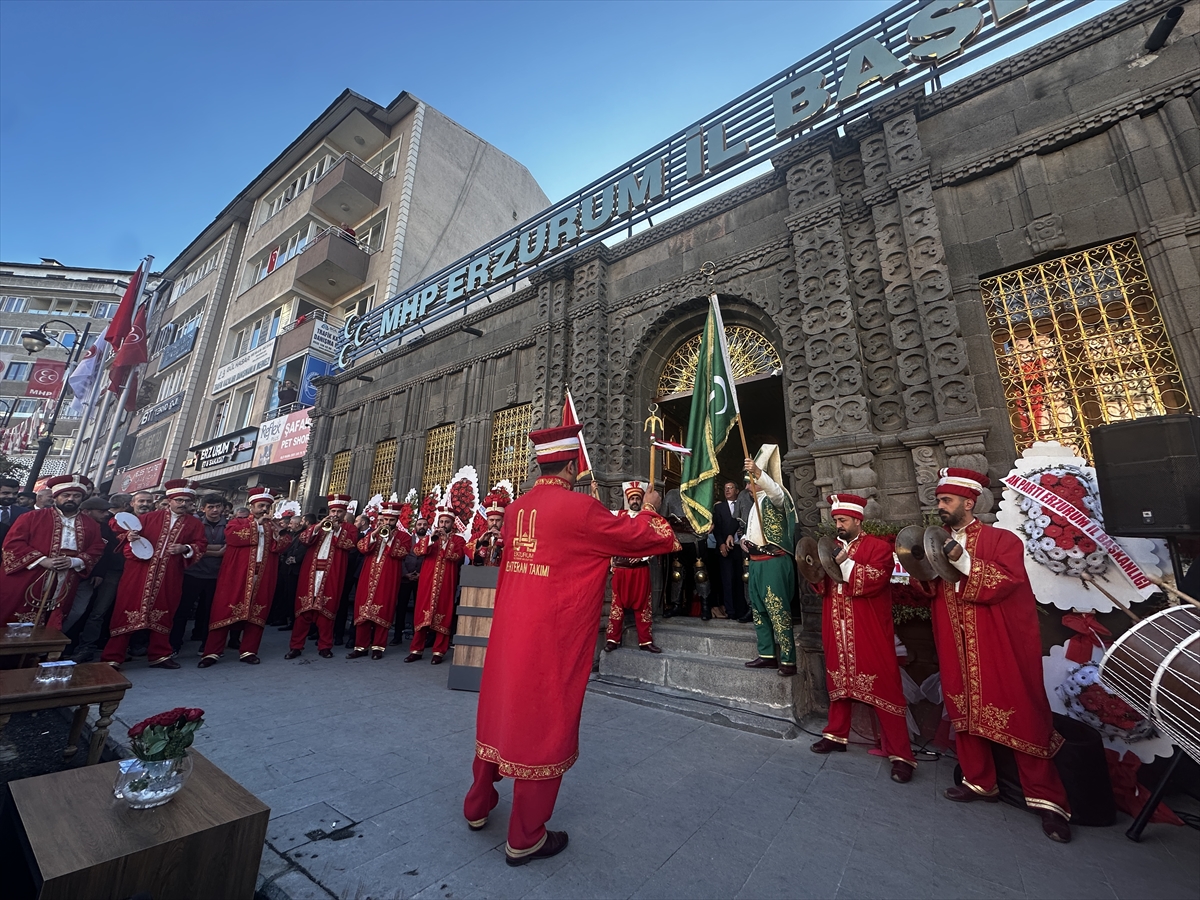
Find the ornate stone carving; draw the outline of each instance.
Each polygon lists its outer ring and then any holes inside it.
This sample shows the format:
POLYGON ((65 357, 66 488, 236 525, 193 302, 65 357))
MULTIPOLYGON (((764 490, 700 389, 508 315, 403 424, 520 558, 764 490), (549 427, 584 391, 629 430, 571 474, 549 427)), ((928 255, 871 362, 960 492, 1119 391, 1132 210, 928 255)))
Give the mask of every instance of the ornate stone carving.
POLYGON ((1065 248, 1069 243, 1064 229, 1062 216, 1055 214, 1050 214, 1033 220, 1025 229, 1027 241, 1034 255, 1039 255, 1051 250, 1065 248))

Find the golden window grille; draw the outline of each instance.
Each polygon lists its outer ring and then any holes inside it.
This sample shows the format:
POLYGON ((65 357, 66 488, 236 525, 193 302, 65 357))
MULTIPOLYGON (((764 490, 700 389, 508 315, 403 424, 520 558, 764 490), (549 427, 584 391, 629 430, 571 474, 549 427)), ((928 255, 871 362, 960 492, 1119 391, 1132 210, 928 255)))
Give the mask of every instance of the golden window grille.
POLYGON ((530 403, 494 412, 490 445, 489 486, 480 485, 481 491, 485 493, 500 480, 509 479, 517 491, 527 475, 530 453, 528 434, 532 424, 533 407, 530 403))
POLYGON ((1038 441, 1055 440, 1091 461, 1089 428, 1116 421, 1191 411, 1185 388, 1136 240, 1128 238, 980 281, 981 292, 1018 453, 1038 441))
POLYGON ((328 485, 327 493, 345 493, 348 488, 351 461, 353 454, 351 450, 344 450, 336 453, 333 457, 328 485))
MULTIPOLYGON (((749 327, 725 325, 724 330, 735 381, 757 376, 768 375, 782 367, 779 355, 770 341, 749 327)), ((673 351, 659 379, 658 390, 659 397, 690 393, 693 389, 700 351, 702 335, 698 334, 673 351)))
POLYGON ((384 495, 385 502, 394 490, 394 471, 398 442, 396 438, 390 438, 377 443, 375 449, 369 491, 369 496, 380 494, 384 495))
POLYGON ((429 429, 427 433, 421 489, 422 497, 426 496, 433 490, 434 486, 440 484, 445 488, 453 474, 454 452, 456 428, 455 423, 429 429))

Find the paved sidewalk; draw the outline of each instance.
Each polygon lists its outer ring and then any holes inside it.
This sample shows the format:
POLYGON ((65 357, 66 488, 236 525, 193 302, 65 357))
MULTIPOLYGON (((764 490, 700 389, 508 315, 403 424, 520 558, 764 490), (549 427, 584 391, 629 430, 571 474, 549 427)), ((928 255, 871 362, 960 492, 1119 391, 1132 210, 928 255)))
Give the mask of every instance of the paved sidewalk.
POLYGON ((196 643, 185 644, 181 671, 150 670, 141 660, 124 668, 133 685, 118 713, 125 725, 172 706, 201 706, 207 714, 195 746, 273 808, 260 879, 268 897, 310 898, 629 897, 994 897, 1179 898, 1200 896, 1200 832, 1153 824, 1141 845, 1126 840, 1127 816, 1108 829, 1077 828, 1071 845, 1056 845, 1042 836, 1037 817, 1002 805, 956 805, 939 797, 951 782, 952 760, 921 765, 911 785, 893 784, 886 763, 856 746, 848 754, 822 758, 808 751, 809 740, 781 741, 590 693, 584 705, 580 762, 565 776, 552 827, 570 832, 571 844, 559 857, 518 868, 505 866, 503 853, 512 782, 501 783, 501 803, 484 832, 470 833, 462 819, 461 802, 469 784, 476 695, 446 690, 447 665, 403 664, 404 648, 392 648, 383 661, 320 659, 311 643, 301 660, 283 661, 288 635, 268 629, 258 668, 237 663, 235 653, 210 670, 196 670, 196 643))

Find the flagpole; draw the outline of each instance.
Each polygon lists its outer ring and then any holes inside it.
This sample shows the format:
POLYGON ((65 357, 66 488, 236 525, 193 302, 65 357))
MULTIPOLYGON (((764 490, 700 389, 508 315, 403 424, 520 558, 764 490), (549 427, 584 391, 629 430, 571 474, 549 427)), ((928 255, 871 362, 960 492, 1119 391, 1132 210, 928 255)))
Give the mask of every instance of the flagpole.
MULTIPOLYGON (((121 422, 134 374, 143 367, 139 365, 127 376, 114 412, 114 418, 93 480, 97 487, 101 484, 118 428, 121 422)), ((152 254, 144 257, 144 267, 142 271, 142 283, 138 289, 138 300, 145 292, 145 286, 148 281, 153 258, 152 254)), ((146 307, 146 319, 148 323, 153 311, 158 292, 152 293, 146 307)), ((147 336, 143 335, 142 340, 148 340, 147 336)), ((114 461, 114 477, 115 475, 115 459, 114 461)), ((113 365, 117 364, 115 357, 113 365)))

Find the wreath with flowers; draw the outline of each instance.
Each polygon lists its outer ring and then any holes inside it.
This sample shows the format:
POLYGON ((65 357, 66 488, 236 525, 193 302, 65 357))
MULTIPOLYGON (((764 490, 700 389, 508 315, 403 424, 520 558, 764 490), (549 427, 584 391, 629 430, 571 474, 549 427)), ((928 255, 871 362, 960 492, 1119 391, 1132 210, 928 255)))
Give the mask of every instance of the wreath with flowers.
MULTIPOLYGON (((1022 496, 1019 508, 1024 517, 1020 526, 1025 536, 1027 553, 1036 561, 1056 574, 1075 576, 1085 574, 1102 575, 1108 567, 1108 554, 1097 546, 1094 540, 1061 516, 1032 498, 1022 496)), ((1094 480, 1078 467, 1069 465, 1059 465, 1029 473, 1026 477, 1065 500, 1085 515, 1094 520, 1101 520, 1100 496, 1094 480)))

